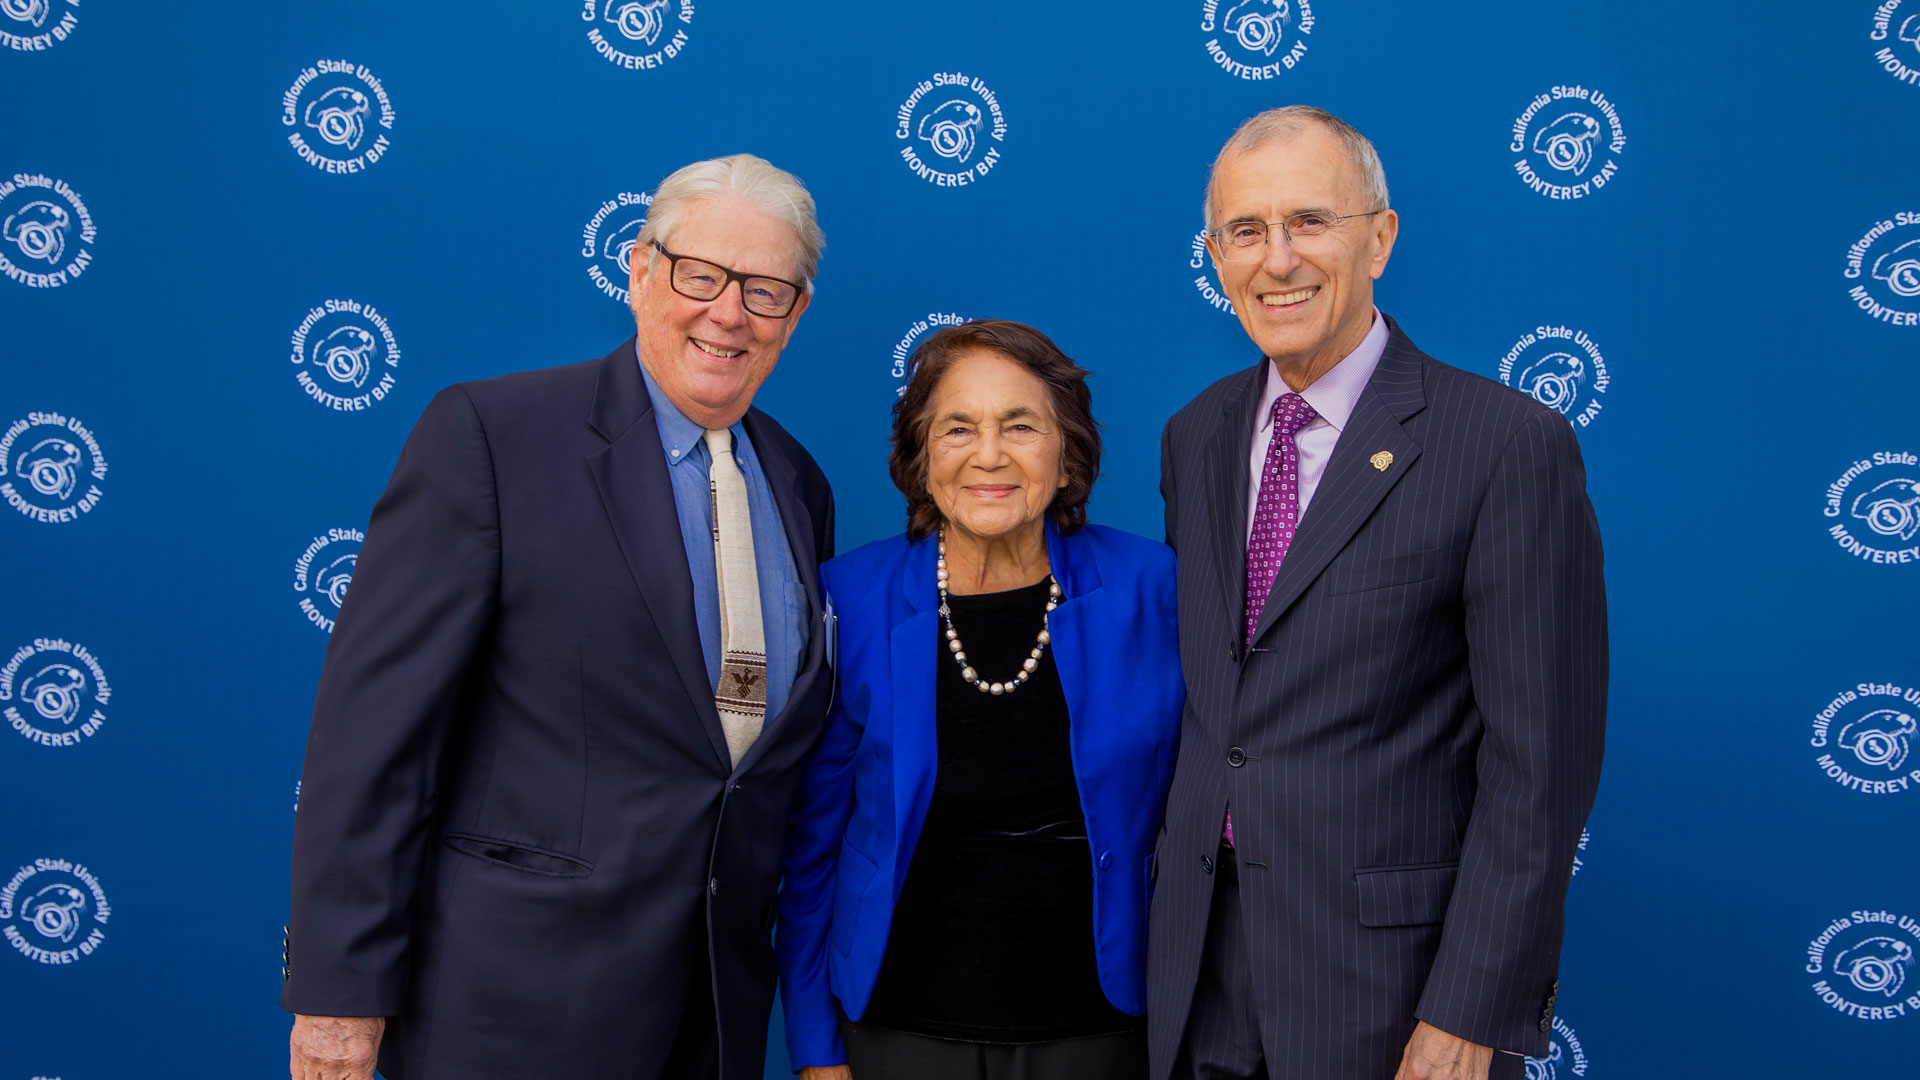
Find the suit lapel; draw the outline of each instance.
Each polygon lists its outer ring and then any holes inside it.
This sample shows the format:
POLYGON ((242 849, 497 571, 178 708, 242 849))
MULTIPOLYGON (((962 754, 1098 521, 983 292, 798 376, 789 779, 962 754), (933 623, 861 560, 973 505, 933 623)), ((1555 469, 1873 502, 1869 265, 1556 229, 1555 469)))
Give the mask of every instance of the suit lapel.
POLYGON ((896 859, 894 889, 901 887, 912 852, 904 837, 917 837, 929 805, 937 773, 936 679, 937 643, 941 640, 935 583, 936 541, 931 537, 914 543, 903 560, 895 611, 901 617, 890 631, 893 768, 896 859))
POLYGON ((695 612, 692 585, 666 460, 631 340, 604 359, 588 422, 610 445, 589 455, 586 461, 629 569, 658 629, 670 659, 725 771, 732 772, 731 759, 709 682, 695 612))
POLYGON ((1389 318, 1389 340, 1382 358, 1346 425, 1276 577, 1255 632, 1256 641, 1268 631, 1344 547, 1420 456, 1421 448, 1405 430, 1401 423, 1425 406, 1420 366, 1422 355, 1389 318), (1377 468, 1372 462, 1382 450, 1392 455, 1386 469, 1377 468))
POLYGON ((1098 629, 1104 598, 1099 595, 1102 582, 1088 545, 1059 536, 1050 519, 1046 525, 1050 565, 1064 597, 1047 620, 1053 658, 1067 709, 1070 741, 1075 751, 1076 772, 1085 768, 1098 757, 1098 720, 1089 702, 1089 691, 1100 659, 1091 654, 1092 640, 1098 629))
POLYGON ((1234 627, 1244 624, 1245 605, 1247 490, 1250 479, 1249 457, 1255 417, 1264 384, 1267 362, 1263 359, 1259 365, 1245 372, 1236 392, 1228 394, 1219 423, 1205 451, 1205 469, 1215 564, 1225 608, 1234 615, 1234 627))

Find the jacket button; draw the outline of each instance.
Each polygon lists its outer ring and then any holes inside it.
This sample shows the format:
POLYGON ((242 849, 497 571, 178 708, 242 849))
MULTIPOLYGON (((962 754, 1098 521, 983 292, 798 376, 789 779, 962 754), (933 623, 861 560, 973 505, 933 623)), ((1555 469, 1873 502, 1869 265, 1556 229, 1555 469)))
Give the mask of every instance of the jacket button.
POLYGON ((1204 873, 1211 874, 1214 872, 1214 867, 1213 860, 1208 856, 1203 855, 1201 859, 1202 868, 1204 873))
POLYGON ((1247 760, 1247 756, 1242 748, 1236 746, 1229 749, 1227 756, 1227 761, 1230 766, 1237 768, 1243 766, 1247 760))
POLYGON ((710 896, 717 896, 718 890, 718 883, 717 878, 710 878, 709 883, 709 892, 710 896))
POLYGON ((1103 851, 1098 858, 1098 867, 1103 870, 1110 868, 1112 862, 1111 851, 1103 851))

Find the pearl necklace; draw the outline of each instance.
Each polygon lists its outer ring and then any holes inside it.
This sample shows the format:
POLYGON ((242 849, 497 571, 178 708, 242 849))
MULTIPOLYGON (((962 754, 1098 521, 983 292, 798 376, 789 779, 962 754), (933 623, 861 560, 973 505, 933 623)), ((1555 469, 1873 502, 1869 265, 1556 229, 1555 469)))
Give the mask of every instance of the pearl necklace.
MULTIPOLYGON (((990 682, 981 678, 976 670, 968 664, 964 647, 952 623, 947 587, 949 576, 946 560, 946 548, 943 529, 939 535, 936 576, 940 601, 939 610, 945 624, 945 636, 951 655, 960 666, 963 680, 982 692, 998 696, 1011 693, 1027 681, 1038 666, 1050 639, 1045 616, 1035 646, 1017 674, 1004 682, 990 682)), ((1050 614, 1064 597, 1059 586, 1049 573, 1049 596, 1045 613, 1050 614)))

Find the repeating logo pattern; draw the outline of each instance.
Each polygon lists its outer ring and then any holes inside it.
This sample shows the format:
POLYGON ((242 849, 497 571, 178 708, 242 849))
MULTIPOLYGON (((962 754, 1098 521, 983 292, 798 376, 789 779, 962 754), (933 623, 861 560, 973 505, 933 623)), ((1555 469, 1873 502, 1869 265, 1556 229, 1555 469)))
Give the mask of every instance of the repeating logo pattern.
POLYGON ((1822 752, 1815 761, 1820 770, 1843 787, 1866 794, 1883 795, 1906 791, 1920 783, 1920 756, 1912 752, 1920 746, 1920 688, 1904 687, 1898 684, 1863 682, 1837 695, 1813 717, 1810 745, 1822 752))
POLYGON ((0 931, 14 951, 31 960, 50 965, 66 965, 95 952, 105 940, 105 929, 112 911, 99 880, 84 866, 62 859, 40 859, 17 870, 0 890, 0 931))
POLYGON ((1525 1080, 1565 1080, 1570 1077, 1585 1077, 1590 1065, 1576 1032, 1565 1020, 1555 1016, 1549 1052, 1543 1057, 1525 1059, 1525 1080))
POLYGON ((365 536, 361 530, 336 528, 314 538, 297 559, 294 566, 294 589, 298 598, 298 608, 309 622, 330 635, 351 581, 365 536))
POLYGON ((1854 462, 1826 491, 1824 515, 1833 522, 1827 531, 1843 551, 1875 564, 1909 564, 1920 561, 1920 456, 1907 452, 1881 452, 1854 462))
POLYGON ((999 99, 983 80, 958 72, 942 72, 918 83, 896 112, 895 138, 902 143, 899 155, 913 173, 937 187, 965 186, 984 177, 999 163, 1008 125, 999 99))
POLYGON ((628 284, 631 265, 636 258, 644 259, 646 252, 636 252, 635 248, 640 232, 644 228, 652 201, 651 193, 622 192, 601 204, 582 230, 581 257, 587 261, 586 274, 602 294, 625 306, 630 304, 628 284))
POLYGON ((319 404, 334 411, 360 411, 385 398, 393 389, 402 352, 386 319, 374 307, 351 299, 330 299, 308 311, 292 335, 289 358, 295 372, 295 380, 303 393, 319 404))
POLYGON ((390 135, 396 119, 395 108, 382 82, 367 67, 344 60, 323 60, 303 70, 282 97, 282 124, 289 129, 287 140, 301 159, 321 171, 334 174, 358 173, 383 157, 391 147, 390 135))
POLYGON ((1920 72, 1913 65, 1920 64, 1920 9, 1904 0, 1888 0, 1874 8, 1869 39, 1876 47, 1872 58, 1896 80, 1911 85, 1920 84, 1920 72))
POLYGON ((1269 80, 1297 66, 1306 56, 1315 19, 1310 0, 1202 0, 1200 30, 1207 36, 1204 46, 1209 58, 1224 72, 1245 80, 1269 80))
POLYGON ((1805 972, 1819 977, 1810 986, 1820 1001, 1842 1014, 1862 1020, 1881 1021, 1900 1019, 1920 1009, 1920 973, 1915 970, 1916 949, 1920 947, 1920 923, 1910 916, 1884 911, 1858 910, 1833 921, 1808 945, 1805 972))
POLYGON ((1583 868, 1584 862, 1584 856, 1588 849, 1591 838, 1590 829, 1583 828, 1577 846, 1577 851, 1572 865, 1571 876, 1577 877, 1583 868))
POLYGON ((19 51, 43 51, 68 38, 77 26, 79 0, 0 0, 0 44, 19 51))
POLYGON ((33 520, 44 523, 68 523, 93 510, 104 493, 98 484, 107 476, 108 463, 93 432, 78 419, 53 412, 33 412, 11 424, 0 438, 0 496, 8 505, 33 520))
POLYGON ((694 0, 583 0, 581 19, 588 24, 587 39, 598 54, 615 65, 630 70, 657 69, 684 50, 689 40, 688 31, 695 12, 694 0))
POLYGON ((1847 294, 1861 311, 1873 319, 1897 326, 1920 326, 1920 213, 1902 211, 1876 222, 1848 248, 1843 276, 1850 283, 1847 294))
POLYGON ((0 272, 17 283, 36 288, 62 287, 85 272, 92 260, 91 248, 97 237, 97 228, 82 197, 62 180, 38 174, 17 173, 0 183, 0 272))
POLYGON ((0 668, 0 709, 11 728, 32 742, 51 747, 73 746, 93 736, 104 726, 113 690, 97 657, 83 645, 56 638, 38 638, 14 651, 0 668))
POLYGON ((1614 180, 1626 142, 1623 121, 1613 101, 1600 92, 1580 86, 1559 85, 1535 97, 1511 125, 1510 152, 1519 155, 1513 166, 1516 176, 1533 191, 1551 200, 1582 199, 1614 180))
POLYGON ((949 312, 945 313, 933 312, 917 319, 913 323, 893 347, 889 375, 895 386, 895 398, 902 397, 916 367, 912 365, 912 354, 920 339, 929 332, 940 327, 961 325, 972 320, 968 317, 949 312))
POLYGON ((1564 326, 1541 325, 1522 335, 1500 361, 1498 372, 1501 382, 1528 395, 1583 428, 1591 424, 1604 408, 1604 396, 1610 382, 1605 358, 1595 341, 1584 332, 1564 326))
POLYGON ((1220 290, 1214 277, 1210 272, 1211 260, 1206 248, 1206 232, 1202 230, 1195 233, 1192 240, 1189 267, 1198 272, 1192 281, 1200 297, 1216 310, 1231 315, 1236 314, 1232 303, 1220 290))

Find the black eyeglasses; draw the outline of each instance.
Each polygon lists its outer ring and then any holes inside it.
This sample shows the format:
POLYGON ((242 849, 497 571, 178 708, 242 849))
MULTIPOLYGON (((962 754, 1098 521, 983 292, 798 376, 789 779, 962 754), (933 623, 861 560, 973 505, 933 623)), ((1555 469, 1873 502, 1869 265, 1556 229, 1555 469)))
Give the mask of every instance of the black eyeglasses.
POLYGON ((670 260, 669 282, 675 293, 699 301, 712 301, 718 298, 732 282, 740 281, 742 304, 749 313, 770 318, 786 318, 792 313, 803 290, 800 284, 769 276, 745 274, 707 261, 670 252, 657 239, 652 246, 670 260))

